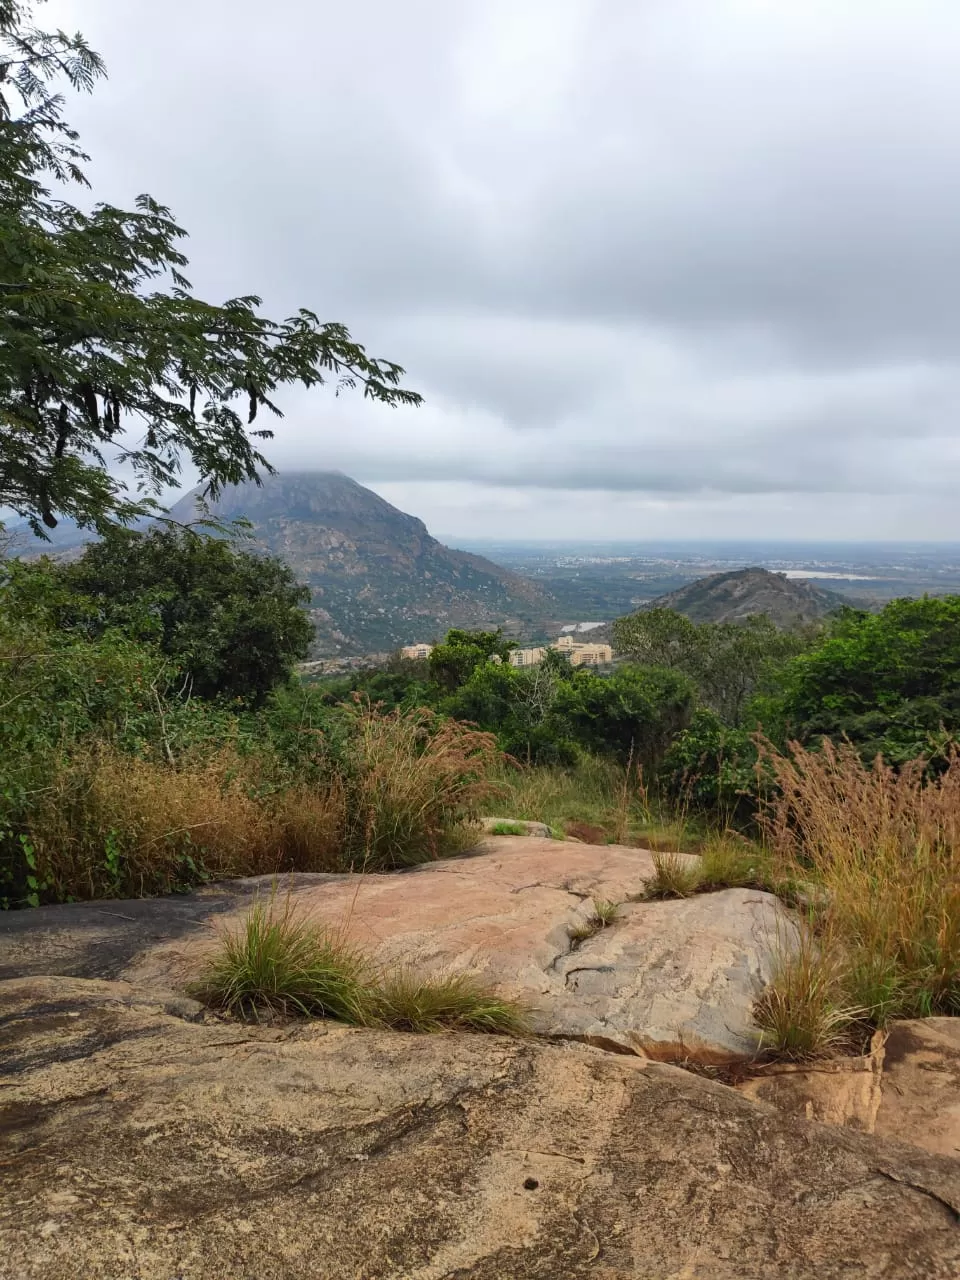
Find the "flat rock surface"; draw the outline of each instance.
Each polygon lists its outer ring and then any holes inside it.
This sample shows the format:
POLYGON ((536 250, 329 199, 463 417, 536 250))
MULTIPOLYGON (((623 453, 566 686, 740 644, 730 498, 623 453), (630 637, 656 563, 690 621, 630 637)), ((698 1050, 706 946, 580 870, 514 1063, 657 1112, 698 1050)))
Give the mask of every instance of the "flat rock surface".
POLYGON ((818 1126, 749 1100, 733 1090, 671 1067, 578 1045, 459 1035, 416 1037, 315 1024, 270 1028, 175 1016, 153 995, 124 982, 33 978, 0 983, 0 1273, 4 1280, 555 1280, 951 1280, 960 1274, 960 1163, 871 1136, 818 1126))
MULTIPOLYGON (((400 874, 356 876, 300 875, 281 882, 301 912, 345 935, 381 963, 406 965, 425 970, 471 970, 525 1001, 541 1034, 584 1038, 608 1047, 664 1059, 687 1057, 714 1063, 751 1057, 759 1041, 750 1010, 770 976, 777 946, 792 944, 794 925, 772 895, 736 889, 670 902, 630 903, 653 872, 653 856, 643 849, 575 844, 534 837, 491 838, 473 855, 432 863, 400 874), (594 914, 594 898, 623 903, 612 926, 576 944, 570 933, 594 914)), ((0 974, 53 973, 126 980, 156 989, 181 990, 197 975, 217 935, 211 924, 235 928, 257 894, 266 899, 274 886, 268 877, 212 887, 201 894, 149 902, 88 904, 15 913, 0 921, 0 974)))

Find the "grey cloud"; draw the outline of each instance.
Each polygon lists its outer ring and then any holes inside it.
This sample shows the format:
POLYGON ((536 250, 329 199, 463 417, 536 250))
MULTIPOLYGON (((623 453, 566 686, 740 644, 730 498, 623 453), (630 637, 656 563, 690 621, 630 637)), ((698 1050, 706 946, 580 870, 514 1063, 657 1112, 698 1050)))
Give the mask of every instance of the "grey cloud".
MULTIPOLYGON (((952 126, 960 106, 960 11, 951 0, 884 0, 841 7, 831 0, 774 5, 756 0, 432 0, 356 0, 349 8, 282 0, 267 8, 247 0, 168 0, 162 24, 118 0, 50 0, 46 16, 84 30, 109 59, 112 82, 75 109, 100 193, 120 201, 145 188, 168 201, 190 230, 193 281, 214 294, 260 291, 274 311, 308 304, 326 317, 345 319, 373 350, 401 361, 429 404, 415 416, 291 394, 273 454, 285 465, 335 465, 379 484, 466 481, 511 491, 661 495, 744 495, 746 522, 764 494, 804 494, 833 525, 882 533, 890 495, 928 495, 933 529, 945 521, 960 474, 955 407, 960 389, 960 137, 952 126), (842 502, 842 494, 874 495, 874 508, 842 502)), ((515 517, 530 533, 533 507, 515 517)))

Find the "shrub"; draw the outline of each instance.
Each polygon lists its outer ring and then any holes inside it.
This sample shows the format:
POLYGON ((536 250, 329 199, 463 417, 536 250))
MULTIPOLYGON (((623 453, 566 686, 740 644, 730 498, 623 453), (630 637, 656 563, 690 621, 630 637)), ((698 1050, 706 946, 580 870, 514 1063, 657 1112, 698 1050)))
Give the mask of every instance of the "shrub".
POLYGON ((678 672, 657 668, 627 667, 607 677, 585 672, 578 673, 576 679, 560 684, 554 710, 558 721, 568 727, 569 734, 584 748, 613 755, 623 763, 636 762, 650 769, 658 766, 676 734, 690 721, 696 688, 690 679, 678 672))
POLYGON ((906 763, 921 753, 930 754, 931 739, 941 737, 941 729, 954 738, 960 730, 960 596, 893 601, 876 615, 846 609, 832 625, 826 638, 809 653, 797 657, 785 668, 783 714, 792 725, 794 737, 813 743, 823 735, 850 738, 867 762, 880 752, 892 764, 906 763))
POLYGON ((951 754, 941 775, 928 779, 922 757, 896 771, 879 758, 866 767, 851 743, 835 747, 827 740, 816 754, 794 743, 789 757, 766 749, 779 788, 764 811, 767 836, 784 873, 793 881, 811 881, 818 890, 813 896, 821 963, 840 974, 845 1005, 860 1007, 869 1025, 882 1025, 889 1017, 960 1013, 960 755, 951 754))
POLYGON ((668 794, 701 811, 720 816, 727 823, 748 823, 755 813, 758 793, 758 753, 752 735, 742 729, 729 726, 714 712, 702 708, 696 712, 689 727, 678 734, 666 755, 661 768, 661 777, 668 794))

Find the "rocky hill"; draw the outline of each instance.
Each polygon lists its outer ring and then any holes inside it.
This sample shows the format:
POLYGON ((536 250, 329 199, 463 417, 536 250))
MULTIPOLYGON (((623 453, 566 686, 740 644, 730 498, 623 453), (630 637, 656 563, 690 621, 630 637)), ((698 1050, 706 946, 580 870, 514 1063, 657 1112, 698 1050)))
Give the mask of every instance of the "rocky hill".
POLYGON ((710 575, 650 601, 643 608, 667 608, 675 610, 696 623, 736 622, 752 615, 765 614, 780 627, 818 621, 849 602, 841 595, 808 582, 788 579, 783 575, 758 567, 710 575))
MULTIPOLYGON (((283 558, 312 590, 312 614, 317 633, 315 657, 388 651, 400 645, 441 636, 450 626, 479 627, 501 625, 509 635, 538 629, 552 609, 549 597, 538 586, 476 555, 447 548, 430 535, 422 521, 404 513, 348 477, 337 472, 292 472, 265 478, 262 487, 251 484, 229 488, 209 510, 226 521, 243 517, 251 522, 254 544, 283 558)), ((183 523, 198 518, 197 489, 178 501, 169 514, 183 523)))

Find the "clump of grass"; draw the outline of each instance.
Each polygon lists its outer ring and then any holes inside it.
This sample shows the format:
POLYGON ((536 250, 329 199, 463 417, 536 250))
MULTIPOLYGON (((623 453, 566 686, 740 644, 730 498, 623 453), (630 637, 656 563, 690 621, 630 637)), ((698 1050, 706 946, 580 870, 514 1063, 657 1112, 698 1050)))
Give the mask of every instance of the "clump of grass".
POLYGON ((384 870, 411 865, 459 851, 465 846, 464 835, 475 841, 477 833, 467 830, 482 801, 496 791, 491 777, 501 757, 494 736, 456 721, 445 720, 427 709, 383 713, 362 704, 355 714, 343 779, 345 798, 344 860, 351 866, 372 870, 384 870))
POLYGON ((379 975, 366 957, 335 935, 299 917, 288 898, 280 910, 274 901, 255 904, 237 930, 222 932, 218 948, 210 957, 199 979, 189 987, 190 993, 209 1006, 241 1018, 256 1019, 265 1013, 284 1017, 331 1018, 351 1025, 384 1027, 422 1033, 451 1029, 514 1035, 524 1034, 527 1024, 523 1009, 515 1002, 496 994, 475 976, 467 974, 420 976, 405 968, 379 975))
POLYGON ((615 923, 619 909, 622 903, 616 901, 594 898, 592 904, 592 910, 589 916, 576 925, 570 927, 568 931, 571 943, 576 947, 615 923))
POLYGON ((268 748, 242 754, 233 744, 178 754, 175 760, 128 754, 104 742, 51 756, 43 786, 38 786, 22 823, 23 851, 36 889, 57 900, 137 896, 181 890, 211 878, 295 871, 388 870, 457 852, 478 842, 477 812, 501 756, 492 736, 423 711, 386 713, 362 704, 352 712, 342 759, 315 761, 315 776, 286 772, 268 748))
POLYGON ((501 821, 494 824, 490 830, 490 834, 504 836, 525 836, 529 834, 528 828, 520 822, 510 821, 501 821))
POLYGON ((705 892, 728 888, 776 889, 769 857, 762 848, 743 839, 728 835, 709 837, 705 842, 700 855, 698 891, 705 892))
POLYGON ((879 759, 867 767, 849 743, 837 747, 826 741, 817 753, 794 744, 788 757, 767 748, 766 755, 779 788, 764 813, 767 838, 785 875, 794 882, 811 881, 814 891, 809 897, 818 941, 817 957, 796 974, 796 982, 823 980, 816 967, 839 974, 843 1006, 860 1008, 867 1027, 881 1026, 891 1018, 960 1013, 960 756, 953 754, 940 776, 929 778, 923 758, 894 769, 879 759))
POLYGON ((621 903, 617 901, 594 898, 592 919, 597 922, 601 929, 609 927, 615 922, 621 903))
POLYGON ((701 890, 700 867, 675 853, 657 853, 653 855, 654 875, 646 881, 642 893, 638 896, 642 899, 679 899, 691 896, 701 890))
POLYGON ((497 995, 472 974, 423 975, 401 968, 383 979, 376 994, 377 1015, 380 1022, 393 1029, 421 1033, 432 1033, 444 1030, 461 1030, 522 1036, 528 1029, 527 1019, 518 1003, 497 995))
POLYGON ((288 902, 279 913, 272 905, 255 904, 237 931, 223 931, 218 950, 211 956, 201 977, 190 988, 191 993, 207 1005, 241 1017, 255 1018, 265 1011, 283 1016, 328 1017, 359 1025, 370 1022, 374 1010, 367 967, 361 956, 332 935, 298 918, 288 902))
POLYGON ((524 765, 516 761, 504 763, 492 777, 496 784, 484 806, 487 814, 494 817, 505 809, 519 819, 540 821, 559 832, 564 832, 593 845, 611 842, 669 849, 693 850, 699 847, 700 835, 693 822, 669 810, 647 794, 640 771, 635 767, 629 770, 609 759, 585 755, 575 766, 524 765))
POLYGON ((861 1010, 846 1005, 844 987, 840 973, 832 961, 830 952, 821 949, 808 926, 800 931, 798 946, 788 949, 781 938, 779 963, 772 981, 754 1006, 754 1017, 761 1030, 761 1047, 780 1057, 797 1060, 825 1056, 851 1043, 854 1025, 861 1016, 861 1010))

